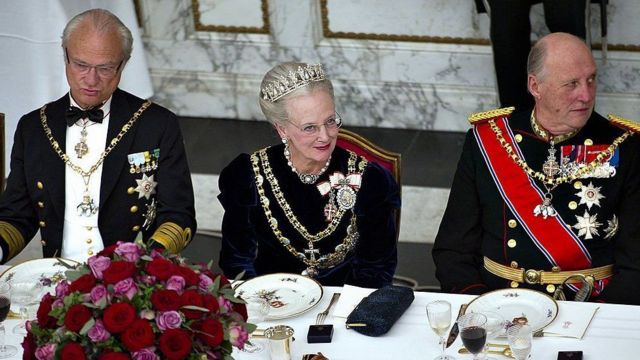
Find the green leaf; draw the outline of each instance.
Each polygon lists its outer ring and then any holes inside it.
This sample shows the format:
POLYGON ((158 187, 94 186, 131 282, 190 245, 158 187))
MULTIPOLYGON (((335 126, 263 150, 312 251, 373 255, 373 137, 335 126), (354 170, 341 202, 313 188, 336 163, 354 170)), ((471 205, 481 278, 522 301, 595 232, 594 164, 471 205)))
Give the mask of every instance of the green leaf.
POLYGON ((248 333, 250 334, 257 329, 257 325, 255 324, 250 323, 246 323, 245 327, 247 332, 248 333))
POLYGON ((144 255, 139 258, 145 261, 148 261, 149 262, 153 260, 153 258, 152 258, 148 255, 144 255))
POLYGON ((68 281, 72 281, 71 282, 88 273, 87 271, 75 270, 68 270, 65 272, 65 276, 68 281))
POLYGON ((197 310, 195 311, 207 312, 208 314, 209 310, 208 309, 201 307, 193 305, 186 305, 181 307, 182 309, 197 310))
POLYGON ((234 277, 234 281, 237 281, 242 280, 242 279, 244 276, 246 272, 244 271, 246 270, 243 270, 234 277))
MULTIPOLYGON (((86 335, 91 328, 95 325, 95 320, 94 318, 90 318, 84 325, 79 332, 80 335, 86 335)), ((85 305, 86 307, 86 304, 85 305)))

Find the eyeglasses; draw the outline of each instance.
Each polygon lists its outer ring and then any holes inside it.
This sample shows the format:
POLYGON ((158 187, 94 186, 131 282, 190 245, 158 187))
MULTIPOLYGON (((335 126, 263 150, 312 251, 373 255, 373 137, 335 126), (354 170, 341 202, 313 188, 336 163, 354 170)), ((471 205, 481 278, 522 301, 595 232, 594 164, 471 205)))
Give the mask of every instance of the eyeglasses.
POLYGON ((320 131, 321 127, 324 126, 328 130, 334 131, 342 126, 342 120, 339 114, 337 112, 334 117, 332 117, 327 120, 322 124, 306 124, 299 126, 288 120, 287 121, 293 126, 300 130, 304 135, 309 136, 317 135, 320 131))
POLYGON ((70 58, 67 50, 65 47, 65 53, 67 60, 67 62, 73 71, 83 75, 89 73, 90 69, 95 69, 99 77, 105 79, 109 79, 114 77, 118 72, 123 64, 125 60, 121 60, 118 65, 90 65, 80 61, 70 58))

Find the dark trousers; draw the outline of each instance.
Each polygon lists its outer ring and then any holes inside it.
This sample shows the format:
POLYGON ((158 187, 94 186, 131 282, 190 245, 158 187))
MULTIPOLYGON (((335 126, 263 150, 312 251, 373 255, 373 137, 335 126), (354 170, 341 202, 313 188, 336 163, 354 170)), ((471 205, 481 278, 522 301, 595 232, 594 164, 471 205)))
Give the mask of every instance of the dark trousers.
POLYGON ((501 106, 514 106, 518 109, 533 107, 533 97, 528 93, 526 67, 528 54, 531 47, 531 26, 529 18, 531 4, 539 2, 543 3, 546 24, 551 32, 565 32, 573 34, 584 39, 586 35, 585 18, 586 0, 546 0, 542 1, 526 0, 488 0, 490 8, 491 20, 490 34, 494 57, 494 62, 501 106))

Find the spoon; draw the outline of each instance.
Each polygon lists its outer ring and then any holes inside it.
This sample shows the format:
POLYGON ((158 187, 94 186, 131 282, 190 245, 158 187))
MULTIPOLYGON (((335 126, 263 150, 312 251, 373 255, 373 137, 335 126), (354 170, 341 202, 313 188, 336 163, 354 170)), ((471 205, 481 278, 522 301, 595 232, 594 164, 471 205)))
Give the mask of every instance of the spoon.
MULTIPOLYGON (((490 350, 486 351, 486 353, 502 355, 508 357, 513 357, 513 355, 511 349, 507 347, 508 348, 506 348, 502 350, 490 350)), ((463 347, 464 348, 460 348, 458 352, 461 354, 470 354, 470 353, 467 349, 463 347)))

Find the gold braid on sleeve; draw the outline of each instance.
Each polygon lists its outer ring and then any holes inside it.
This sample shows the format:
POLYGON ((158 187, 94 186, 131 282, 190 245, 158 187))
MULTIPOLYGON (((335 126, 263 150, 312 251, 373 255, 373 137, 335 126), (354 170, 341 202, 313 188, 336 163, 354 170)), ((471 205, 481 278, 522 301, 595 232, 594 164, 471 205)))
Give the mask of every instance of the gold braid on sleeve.
POLYGON ((25 239, 18 229, 9 223, 8 222, 0 221, 0 238, 4 239, 6 243, 9 250, 8 254, 3 257, 5 261, 10 259, 17 255, 26 245, 25 239))
POLYGON ((191 241, 192 233, 190 228, 183 228, 177 224, 172 222, 166 222, 161 225, 154 233, 151 237, 151 240, 158 242, 166 248, 170 252, 176 254, 182 251, 188 244, 191 241))

